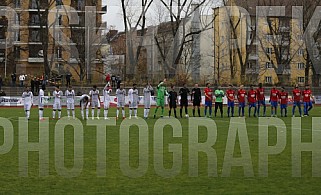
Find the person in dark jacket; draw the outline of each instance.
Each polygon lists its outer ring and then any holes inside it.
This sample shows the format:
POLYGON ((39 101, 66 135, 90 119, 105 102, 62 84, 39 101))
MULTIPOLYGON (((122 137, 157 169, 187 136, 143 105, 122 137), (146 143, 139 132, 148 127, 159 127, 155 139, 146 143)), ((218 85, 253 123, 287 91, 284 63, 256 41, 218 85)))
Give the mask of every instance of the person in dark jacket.
POLYGON ((0 91, 1 91, 3 83, 3 80, 1 74, 0 76, 0 91))
POLYGON ((38 77, 35 82, 35 91, 38 96, 39 92, 40 80, 38 77))
POLYGON ((30 84, 31 90, 32 93, 35 94, 34 92, 35 88, 35 79, 37 78, 33 77, 35 78, 31 78, 30 84))

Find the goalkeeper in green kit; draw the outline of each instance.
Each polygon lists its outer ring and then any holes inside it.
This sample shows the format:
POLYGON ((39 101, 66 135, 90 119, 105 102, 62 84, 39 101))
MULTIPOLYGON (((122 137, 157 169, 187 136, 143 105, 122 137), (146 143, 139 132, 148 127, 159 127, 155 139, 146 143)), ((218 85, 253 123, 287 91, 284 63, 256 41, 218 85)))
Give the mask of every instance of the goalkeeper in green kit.
POLYGON ((161 80, 157 87, 157 101, 156 106, 157 106, 155 110, 154 117, 155 119, 156 117, 156 115, 159 107, 161 107, 162 111, 161 112, 161 118, 162 118, 164 114, 165 100, 165 95, 168 95, 168 92, 167 92, 165 84, 166 84, 166 80, 165 78, 162 82, 161 80))

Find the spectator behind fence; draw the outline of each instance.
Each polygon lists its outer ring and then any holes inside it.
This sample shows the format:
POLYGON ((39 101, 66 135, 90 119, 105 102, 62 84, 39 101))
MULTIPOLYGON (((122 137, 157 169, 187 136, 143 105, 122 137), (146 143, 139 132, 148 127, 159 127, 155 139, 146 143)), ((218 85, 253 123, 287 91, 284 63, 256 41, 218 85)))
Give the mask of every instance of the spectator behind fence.
POLYGON ((111 80, 112 84, 112 88, 115 88, 116 86, 116 76, 114 75, 112 75, 111 80))
POLYGON ((66 76, 66 83, 67 81, 66 85, 69 86, 71 85, 71 78, 72 76, 70 72, 68 72, 66 76))
POLYGON ((35 86, 35 79, 37 78, 33 77, 35 78, 31 78, 30 84, 31 88, 31 91, 34 95, 35 93, 34 94, 35 86))
POLYGON ((14 87, 16 86, 16 81, 17 77, 16 79, 16 73, 12 73, 11 76, 11 86, 14 87))
POLYGON ((2 90, 0 90, 0 96, 6 96, 6 93, 2 90))
POLYGON ((24 85, 24 83, 25 79, 26 79, 24 74, 22 74, 19 76, 20 86, 21 87, 25 86, 24 85))
POLYGON ((108 74, 107 72, 106 77, 105 79, 106 83, 110 83, 111 78, 109 72, 108 74))
POLYGON ((0 76, 0 91, 1 91, 3 83, 3 80, 1 74, 0 76))
POLYGON ((121 77, 118 75, 116 79, 117 79, 117 89, 121 88, 120 87, 121 81, 121 77))
POLYGON ((39 78, 36 78, 35 83, 35 91, 37 95, 39 94, 39 90, 40 80, 39 78))

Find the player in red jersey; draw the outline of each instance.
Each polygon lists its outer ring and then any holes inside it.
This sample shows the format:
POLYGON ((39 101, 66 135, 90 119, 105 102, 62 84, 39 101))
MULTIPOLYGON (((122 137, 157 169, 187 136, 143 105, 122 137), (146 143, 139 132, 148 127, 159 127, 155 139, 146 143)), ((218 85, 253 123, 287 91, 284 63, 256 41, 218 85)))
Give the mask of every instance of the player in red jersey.
POLYGON ((237 95, 239 107, 238 113, 240 118, 241 114, 241 110, 242 112, 242 117, 244 117, 244 113, 245 103, 246 92, 243 88, 243 85, 241 85, 238 91, 237 95))
POLYGON ((229 118, 230 116, 230 112, 231 114, 231 116, 234 117, 234 111, 235 95, 235 91, 233 90, 233 86, 231 85, 229 85, 229 87, 227 91, 226 92, 226 96, 228 100, 228 110, 227 112, 229 118))
POLYGON ((278 104, 279 90, 277 90, 275 84, 271 90, 270 95, 271 111, 271 117, 276 116, 277 116, 277 108, 278 104))
POLYGON ((249 112, 248 110, 249 114, 249 118, 251 115, 251 108, 255 107, 254 108, 254 115, 252 116, 256 117, 256 113, 257 109, 256 107, 257 95, 257 91, 255 90, 254 89, 252 84, 250 87, 250 91, 249 89, 248 93, 247 97, 248 95, 249 112))
POLYGON ((207 107, 209 107, 209 114, 211 118, 212 114, 212 106, 213 96, 213 92, 211 88, 210 87, 210 83, 207 83, 206 86, 205 90, 204 88, 205 100, 205 109, 204 111, 205 115, 206 118, 207 114, 207 107))
POLYGON ((303 97, 304 111, 304 116, 309 116, 309 113, 308 113, 312 108, 313 107, 312 104, 311 99, 313 98, 312 95, 312 91, 310 90, 310 86, 308 85, 306 85, 305 89, 302 93, 303 97))
POLYGON ((279 94, 280 103, 281 113, 281 117, 285 116, 286 118, 287 116, 287 112, 288 96, 288 92, 286 92, 284 86, 283 88, 282 86, 281 91, 279 94), (284 111, 284 116, 283 113, 283 109, 284 111))
POLYGON ((262 87, 262 83, 259 83, 259 85, 257 89, 257 100, 258 106, 257 111, 257 115, 260 116, 260 107, 262 104, 263 108, 263 116, 266 116, 266 108, 265 99, 264 88, 262 87))
POLYGON ((296 85, 292 92, 293 98, 292 96, 293 100, 293 105, 292 112, 292 116, 295 117, 295 109, 297 105, 299 112, 299 113, 302 118, 301 103, 301 91, 298 86, 299 85, 296 85))

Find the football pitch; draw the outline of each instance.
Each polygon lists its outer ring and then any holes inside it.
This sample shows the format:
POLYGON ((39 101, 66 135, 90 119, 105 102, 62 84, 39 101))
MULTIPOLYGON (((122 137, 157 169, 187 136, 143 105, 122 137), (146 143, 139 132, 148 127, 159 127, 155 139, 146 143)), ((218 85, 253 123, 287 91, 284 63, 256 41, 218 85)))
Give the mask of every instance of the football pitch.
MULTIPOLYGON (((183 133, 173 133, 173 129, 169 124, 160 129, 158 124, 166 124, 166 121, 176 121, 172 119, 151 119, 155 109, 150 110, 150 119, 126 119, 126 125, 122 120, 117 120, 115 125, 106 125, 106 146, 102 151, 107 153, 98 153, 97 140, 101 134, 97 135, 97 128, 94 124, 99 121, 104 121, 102 109, 100 120, 96 119, 88 125, 86 121, 80 121, 83 127, 80 140, 84 140, 82 145, 77 144, 74 148, 74 131, 82 131, 67 124, 74 120, 65 118, 59 120, 60 125, 56 125, 58 120, 48 119, 40 123, 49 124, 49 164, 40 165, 48 168, 48 175, 41 176, 40 170, 39 151, 29 151, 27 161, 21 154, 22 149, 20 139, 21 133, 27 130, 18 126, 27 121, 20 117, 24 117, 24 112, 22 108, 0 108, 0 117, 8 119, 13 126, 13 145, 7 151, 1 150, 1 147, 9 142, 4 135, 4 128, 0 127, 0 185, 0 192, 6 194, 38 194, 42 193, 59 194, 162 194, 262 194, 319 194, 321 189, 321 178, 314 176, 312 166, 312 152, 302 152, 301 160, 301 176, 293 177, 292 140, 293 135, 292 128, 300 128, 292 126, 292 117, 276 119, 267 117, 263 120, 282 120, 286 127, 286 142, 280 151, 268 156, 268 175, 260 174, 259 159, 260 152, 268 152, 259 150, 259 119, 254 117, 248 118, 246 109, 246 132, 250 153, 250 160, 241 161, 233 165, 229 172, 223 170, 226 163, 226 152, 228 147, 229 128, 233 123, 226 115, 226 108, 224 108, 225 116, 211 119, 215 121, 217 128, 216 140, 212 140, 214 144, 212 148, 216 153, 217 165, 211 164, 213 156, 201 151, 198 155, 198 168, 190 160, 191 151, 190 139, 190 131, 198 131, 198 142, 202 143, 208 141, 208 130, 203 126, 191 130, 191 119, 195 124, 199 120, 211 120, 203 118, 197 119, 188 118, 178 119, 183 133), (63 131, 64 138, 62 142, 64 159, 62 165, 66 168, 61 170, 61 163, 57 162, 57 149, 56 131, 63 131), (125 168, 122 150, 128 146, 129 154, 127 163, 133 170, 143 168, 139 175, 132 174, 125 168), (147 139, 138 135, 142 133, 137 125, 129 126, 127 125, 136 121, 145 121, 148 126, 147 139), (75 175, 69 176, 63 172, 72 169, 77 163, 81 170, 75 175), (127 139, 122 137, 120 124, 124 128, 129 127, 129 137, 128 142, 121 142, 127 139), (156 146, 155 135, 159 135, 163 128, 163 141, 156 146), (167 169, 173 169, 171 177, 161 172, 160 165, 167 169), (21 170, 25 170, 20 161, 27 162, 27 174, 21 174, 21 170), (83 150, 82 159, 75 158, 76 150, 83 150), (101 167, 97 165, 97 155, 104 161, 101 167), (163 155, 163 159, 154 154, 160 154, 159 150, 163 155), (245 169, 254 171, 246 173, 245 169), (147 143, 146 147, 139 142, 147 143)), ((312 129, 312 118, 321 124, 321 116, 321 107, 314 107, 311 111, 309 117, 295 117, 294 121, 301 121, 302 142, 312 142, 312 131, 321 132, 320 128, 312 129)), ((28 143, 39 142, 39 132, 46 130, 39 129, 38 108, 33 108, 31 112, 31 119, 28 124, 28 143)), ((239 131, 232 146, 232 157, 237 158, 245 157, 243 151, 239 131)), ((277 136, 277 128, 270 126, 268 130, 268 145, 272 147, 280 143, 277 136)), ((116 112, 115 107, 109 110, 110 124, 113 123, 116 112)), ((44 113, 45 117, 52 117, 52 111, 49 107, 44 113)), ((138 109, 138 113, 141 118, 144 109, 138 109)), ((80 118, 80 111, 77 107, 76 116, 80 118)), ((62 109, 62 116, 66 116, 66 110, 62 109)), ((289 107, 288 116, 290 115, 292 107, 289 107)), ((243 124, 234 124, 236 128, 243 124)), ((126 108, 126 116, 128 116, 128 108, 126 108)), ((203 108, 200 114, 204 115, 203 108)), ((239 120, 238 116, 232 119, 239 120)), ((266 114, 270 113, 269 107, 266 114)), ((169 114, 167 108, 165 114, 169 114)), ((192 112, 190 108, 189 112, 190 116, 192 112)), ((243 142, 247 138, 242 137, 243 142)), ((321 150, 321 139, 320 144, 319 150, 321 150)))

